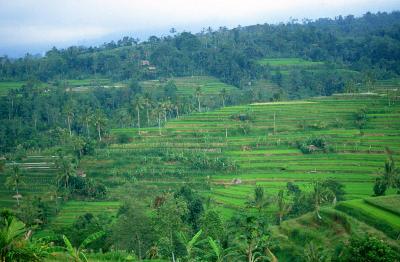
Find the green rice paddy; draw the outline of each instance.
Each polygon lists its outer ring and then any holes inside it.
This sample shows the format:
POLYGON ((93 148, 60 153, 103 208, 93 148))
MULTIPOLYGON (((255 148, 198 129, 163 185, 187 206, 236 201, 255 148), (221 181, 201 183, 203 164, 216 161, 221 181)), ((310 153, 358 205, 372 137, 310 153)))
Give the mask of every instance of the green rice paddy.
POLYGON ((299 58, 266 58, 262 59, 257 61, 257 62, 262 65, 268 65, 272 67, 300 67, 304 68, 317 66, 324 65, 324 62, 318 62, 310 61, 299 58))
POLYGON ((171 80, 174 82, 177 88, 177 95, 195 95, 196 90, 199 86, 203 95, 218 95, 224 88, 228 93, 238 89, 231 85, 226 84, 222 82, 216 78, 207 76, 193 76, 191 77, 174 77, 162 82, 156 80, 142 81, 141 84, 145 91, 159 92, 163 92, 163 88, 161 86, 167 82, 165 81, 171 80))
POLYGON ((20 88, 21 87, 26 83, 22 81, 0 81, 0 96, 3 96, 7 94, 9 90, 16 89, 20 88))

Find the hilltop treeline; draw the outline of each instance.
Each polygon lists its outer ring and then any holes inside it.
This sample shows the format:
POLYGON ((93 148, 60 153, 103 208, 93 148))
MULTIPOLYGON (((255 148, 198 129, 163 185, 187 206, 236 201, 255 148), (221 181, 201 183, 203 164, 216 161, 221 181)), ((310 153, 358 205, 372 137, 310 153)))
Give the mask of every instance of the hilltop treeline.
POLYGON ((366 14, 358 18, 353 16, 319 19, 315 21, 306 20, 301 23, 294 21, 278 24, 267 24, 239 27, 229 30, 225 26, 215 30, 210 27, 197 34, 186 32, 176 33, 173 29, 170 35, 160 38, 152 35, 147 41, 140 42, 136 39, 127 36, 116 42, 112 41, 97 47, 72 46, 65 49, 52 48, 41 59, 30 55, 15 60, 4 57, 0 58, 0 79, 26 79, 34 77, 42 81, 60 78, 81 78, 94 75, 99 75, 119 80, 134 78, 138 80, 170 76, 180 76, 209 74, 218 77, 223 81, 238 86, 243 86, 252 80, 265 77, 272 78, 270 72, 254 61, 264 57, 300 57, 308 60, 323 61, 334 67, 344 67, 381 78, 400 74, 400 11, 389 13, 366 14), (148 61, 155 69, 142 65, 143 60, 148 61))

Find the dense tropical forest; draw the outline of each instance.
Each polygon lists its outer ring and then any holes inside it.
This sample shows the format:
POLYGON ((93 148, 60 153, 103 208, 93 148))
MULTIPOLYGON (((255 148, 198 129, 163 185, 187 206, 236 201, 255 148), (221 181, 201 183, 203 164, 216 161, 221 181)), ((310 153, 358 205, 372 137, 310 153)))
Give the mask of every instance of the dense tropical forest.
POLYGON ((63 49, 52 48, 43 56, 28 54, 21 58, 0 57, 0 261, 250 261, 400 261, 400 171, 396 164, 400 159, 400 11, 389 13, 367 13, 360 17, 350 16, 238 27, 205 28, 199 33, 177 32, 173 27, 165 37, 152 36, 143 41, 130 37, 96 46, 73 46, 63 49))

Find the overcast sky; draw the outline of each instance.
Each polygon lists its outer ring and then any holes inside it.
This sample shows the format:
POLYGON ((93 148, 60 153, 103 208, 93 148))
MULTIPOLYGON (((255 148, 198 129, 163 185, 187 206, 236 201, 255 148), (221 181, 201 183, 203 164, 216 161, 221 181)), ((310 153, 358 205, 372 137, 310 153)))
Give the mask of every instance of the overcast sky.
POLYGON ((374 12, 400 10, 400 0, 247 0, 243 1, 233 0, 123 0, 0 0, 0 55, 20 56, 28 52, 35 53, 42 53, 53 46, 64 47, 71 45, 81 45, 100 44, 105 41, 117 40, 123 36, 128 35, 143 40, 152 35, 166 35, 170 28, 174 27, 179 31, 199 32, 201 28, 210 26, 214 28, 221 26, 234 27, 238 25, 242 26, 260 23, 270 23, 287 22, 290 17, 299 19, 308 18, 332 17, 351 14, 358 16, 368 11, 374 12))

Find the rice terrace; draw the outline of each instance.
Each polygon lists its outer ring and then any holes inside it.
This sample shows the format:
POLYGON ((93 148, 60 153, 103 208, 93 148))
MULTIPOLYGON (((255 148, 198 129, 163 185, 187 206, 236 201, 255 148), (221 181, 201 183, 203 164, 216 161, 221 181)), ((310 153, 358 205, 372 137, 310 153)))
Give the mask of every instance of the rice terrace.
POLYGON ((210 27, 196 33, 172 29, 164 36, 149 36, 146 41, 126 36, 119 40, 91 46, 53 47, 42 54, 17 57, 0 56, 0 259, 5 262, 16 261, 243 261, 323 261, 400 261, 400 96, 400 12, 391 11, 308 20, 274 24, 262 24, 214 29, 210 27))

